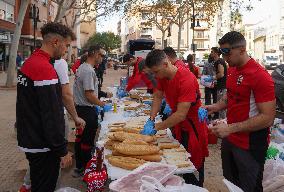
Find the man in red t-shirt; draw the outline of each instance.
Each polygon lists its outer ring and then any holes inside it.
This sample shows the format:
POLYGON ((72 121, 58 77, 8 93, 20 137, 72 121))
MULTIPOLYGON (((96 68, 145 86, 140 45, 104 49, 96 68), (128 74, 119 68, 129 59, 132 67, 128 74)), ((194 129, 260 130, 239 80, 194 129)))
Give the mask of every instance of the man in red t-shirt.
POLYGON ((178 59, 177 55, 175 51, 172 47, 167 47, 162 50, 166 53, 166 54, 168 58, 172 65, 173 65, 179 68, 180 67, 188 68, 187 67, 186 65, 182 60, 178 59))
POLYGON ((246 192, 256 192, 263 191, 262 182, 266 152, 269 144, 269 128, 273 123, 275 115, 275 103, 274 84, 270 75, 253 59, 248 56, 246 49, 246 41, 243 35, 238 32, 233 31, 224 35, 219 41, 221 53, 229 65, 226 87, 228 92, 218 103, 208 106, 209 113, 217 112, 223 109, 227 109, 227 123, 220 123, 212 128, 212 132, 223 139, 221 149, 223 174, 225 178, 241 188, 246 192))
POLYGON ((199 71, 199 67, 195 66, 194 60, 194 56, 191 54, 190 53, 187 57, 187 61, 189 70, 194 74, 196 78, 200 78, 201 75, 199 71))
POLYGON ((128 83, 126 89, 128 92, 132 89, 136 87, 138 85, 142 83, 142 84, 144 83, 148 90, 146 91, 152 93, 153 91, 153 87, 152 83, 148 78, 147 76, 143 71, 139 70, 139 63, 144 59, 141 57, 136 57, 130 54, 127 54, 123 56, 123 62, 129 66, 134 66, 133 72, 132 76, 128 78, 128 83))
POLYGON ((204 177, 204 161, 206 156, 208 156, 207 141, 207 127, 199 121, 198 114, 198 110, 201 105, 199 86, 196 78, 188 69, 181 67, 179 68, 171 64, 165 52, 161 50, 154 50, 147 55, 145 63, 146 65, 156 77, 158 82, 153 97, 154 97, 150 116, 150 120, 154 120, 160 109, 161 104, 164 97, 172 110, 172 114, 164 121, 160 123, 156 123, 154 128, 157 130, 162 130, 170 127, 174 127, 173 132, 177 140, 179 140, 190 153, 191 155, 191 160, 199 172, 199 182, 193 174, 185 174, 184 176, 186 183, 190 183, 201 186, 203 185, 204 177))
POLYGON ((71 71, 72 70, 75 75, 77 70, 80 66, 80 65, 86 61, 88 52, 87 50, 84 50, 83 53, 80 58, 77 59, 71 67, 71 71))

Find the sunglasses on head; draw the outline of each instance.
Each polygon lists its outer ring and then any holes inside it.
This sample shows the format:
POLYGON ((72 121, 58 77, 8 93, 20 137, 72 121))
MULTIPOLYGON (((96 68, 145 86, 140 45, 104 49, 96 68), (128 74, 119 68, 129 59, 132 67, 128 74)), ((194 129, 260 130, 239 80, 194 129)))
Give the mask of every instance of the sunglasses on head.
POLYGON ((219 48, 220 53, 224 56, 226 56, 230 55, 231 50, 234 49, 239 48, 245 46, 243 45, 235 45, 237 46, 233 46, 229 48, 219 48))

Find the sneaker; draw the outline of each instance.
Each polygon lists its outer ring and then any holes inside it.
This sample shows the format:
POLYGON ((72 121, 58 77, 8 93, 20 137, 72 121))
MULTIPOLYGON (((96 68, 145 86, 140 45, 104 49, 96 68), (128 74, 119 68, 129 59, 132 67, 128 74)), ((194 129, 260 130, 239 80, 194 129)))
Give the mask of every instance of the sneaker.
POLYGON ((73 170, 72 177, 77 178, 82 177, 84 174, 84 169, 83 168, 81 169, 76 168, 73 170))
POLYGON ((29 186, 23 185, 22 185, 18 192, 31 192, 31 188, 29 186))

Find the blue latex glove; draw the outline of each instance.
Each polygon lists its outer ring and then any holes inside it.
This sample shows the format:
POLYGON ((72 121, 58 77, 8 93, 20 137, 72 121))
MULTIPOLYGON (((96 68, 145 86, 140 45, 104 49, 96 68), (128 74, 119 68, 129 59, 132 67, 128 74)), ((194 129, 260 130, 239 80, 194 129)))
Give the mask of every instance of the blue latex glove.
POLYGON ((155 126, 154 121, 153 121, 149 119, 148 119, 144 126, 144 128, 140 133, 144 135, 155 135, 157 132, 154 127, 155 126))
POLYGON ((117 93, 117 96, 120 98, 126 97, 127 96, 127 92, 121 89, 119 89, 117 93))
POLYGON ((208 111, 207 110, 203 108, 199 108, 198 111, 198 117, 200 122, 204 122, 205 121, 208 123, 209 122, 208 117, 208 111))
POLYGON ((169 105, 167 103, 163 111, 163 115, 164 114, 169 116, 172 112, 172 111, 169 105))
POLYGON ((166 101, 164 97, 162 100, 161 106, 162 105, 166 105, 166 101))
POLYGON ((100 114, 102 110, 102 108, 101 107, 96 105, 95 107, 97 114, 100 114))
POLYGON ((204 82, 213 82, 213 77, 211 76, 206 77, 208 78, 204 78, 204 82))
POLYGON ((105 104, 103 107, 103 111, 105 112, 109 112, 112 108, 112 105, 110 104, 105 104))
POLYGON ((152 101, 148 100, 144 101, 143 102, 143 103, 148 105, 152 105, 152 101))

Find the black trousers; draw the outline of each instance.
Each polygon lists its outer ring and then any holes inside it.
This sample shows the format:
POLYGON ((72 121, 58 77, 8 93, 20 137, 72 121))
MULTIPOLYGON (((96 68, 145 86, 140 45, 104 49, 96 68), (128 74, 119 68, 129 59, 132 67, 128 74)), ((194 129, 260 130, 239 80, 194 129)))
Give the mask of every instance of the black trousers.
POLYGON ((205 103, 206 105, 210 105, 212 104, 211 99, 213 99, 213 103, 216 103, 217 101, 217 89, 215 88, 211 88, 205 87, 205 103))
MULTIPOLYGON (((213 99, 213 103, 217 103, 217 89, 215 88, 211 88, 205 87, 205 105, 211 105, 212 103, 212 101, 213 99)), ((219 115, 219 113, 217 112, 215 113, 214 114, 214 119, 218 119, 219 115)), ((210 115, 209 117, 210 121, 212 118, 210 115)))
POLYGON ((94 141, 96 133, 98 126, 98 115, 96 111, 95 107, 81 106, 76 106, 76 110, 78 114, 78 116, 82 118, 86 123, 85 129, 83 130, 82 134, 76 136, 75 148, 75 152, 76 168, 80 169, 85 168, 86 165, 91 158, 92 157, 91 153, 94 146, 94 141))
POLYGON ((267 147, 262 148, 264 149, 252 150, 244 150, 232 144, 225 139, 223 139, 221 146, 221 154, 222 160, 223 176, 228 180, 239 187, 245 192, 262 192, 263 190, 262 183, 264 167, 266 153, 267 147))
MULTIPOLYGON (((183 175, 183 179, 185 180, 185 183, 194 185, 198 186, 203 187, 204 179, 204 164, 205 158, 203 161, 203 164, 201 168, 197 170, 199 174, 199 178, 197 179, 195 175, 192 173, 188 173, 183 175)), ((189 133, 185 131, 182 131, 181 136, 181 144, 186 148, 184 149, 188 149, 188 143, 189 133)))
POLYGON ((52 152, 48 151, 50 152, 34 153, 25 153, 27 158, 29 162, 30 171, 31 187, 31 191, 34 192, 51 192, 55 191, 57 181, 59 173, 61 159, 52 152))
POLYGON ((102 87, 103 81, 103 79, 104 71, 101 72, 100 70, 97 74, 97 76, 99 83, 99 87, 102 87))

